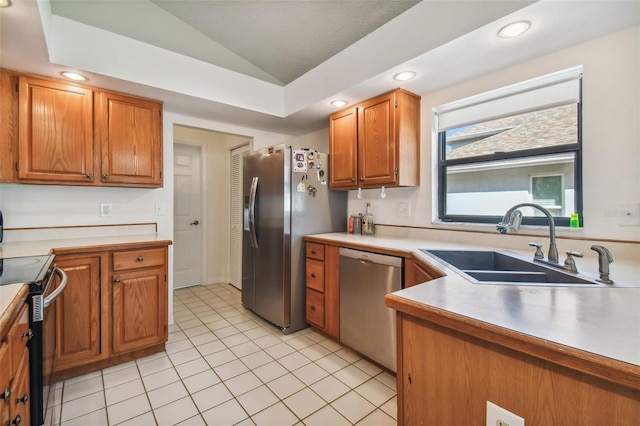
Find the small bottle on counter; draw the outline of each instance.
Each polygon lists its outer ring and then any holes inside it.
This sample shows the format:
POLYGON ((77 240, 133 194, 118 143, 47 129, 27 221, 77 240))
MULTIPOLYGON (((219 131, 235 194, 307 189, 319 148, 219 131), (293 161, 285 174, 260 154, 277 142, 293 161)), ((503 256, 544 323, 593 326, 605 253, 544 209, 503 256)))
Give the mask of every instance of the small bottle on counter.
POLYGON ((374 224, 373 217, 370 210, 370 203, 366 203, 366 206, 365 213, 362 219, 362 234, 367 235, 373 235, 374 233, 374 224))
POLYGON ((355 234, 361 234, 362 232, 362 215, 360 214, 358 215, 353 217, 354 221, 353 232, 355 234))
POLYGON ((353 233, 354 231, 354 216, 352 215, 350 215, 348 219, 348 233, 353 233))

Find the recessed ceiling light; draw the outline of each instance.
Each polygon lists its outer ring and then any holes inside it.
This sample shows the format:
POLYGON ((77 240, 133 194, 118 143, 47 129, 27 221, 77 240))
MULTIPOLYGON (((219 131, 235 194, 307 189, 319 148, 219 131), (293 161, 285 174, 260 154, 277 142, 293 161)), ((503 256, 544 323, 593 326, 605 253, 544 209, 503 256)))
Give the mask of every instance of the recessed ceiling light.
POLYGON ((11 1, 9 0, 0 0, 0 7, 7 7, 11 5, 11 1))
POLYGON ((395 74, 393 78, 398 81, 406 81, 411 79, 415 77, 416 73, 412 71, 406 71, 395 74))
POLYGON ((88 80, 88 78, 78 73, 69 71, 65 71, 60 73, 62 76, 68 79, 76 81, 84 81, 88 80))
POLYGON ((527 31, 531 27, 531 23, 527 21, 518 21, 509 24, 501 28, 499 32, 498 31, 498 36, 502 38, 511 38, 516 37, 522 34, 527 31))
POLYGON ((348 101, 344 100, 335 100, 331 102, 331 105, 335 107, 342 107, 347 105, 348 103, 348 101))

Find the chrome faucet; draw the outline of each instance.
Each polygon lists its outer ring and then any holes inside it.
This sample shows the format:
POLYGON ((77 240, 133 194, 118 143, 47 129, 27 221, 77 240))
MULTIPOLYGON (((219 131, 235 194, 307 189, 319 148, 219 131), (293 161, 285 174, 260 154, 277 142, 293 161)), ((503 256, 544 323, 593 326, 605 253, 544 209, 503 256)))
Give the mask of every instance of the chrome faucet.
POLYGON ((610 251, 603 246, 599 245, 592 245, 591 250, 597 251, 599 258, 599 271, 600 277, 597 281, 608 284, 612 284, 614 283, 609 277, 609 264, 613 262, 613 257, 610 251))
POLYGON ((547 217, 549 224, 550 242, 548 254, 548 262, 556 264, 558 263, 558 253, 555 238, 555 223, 553 217, 549 211, 540 205, 532 203, 521 203, 510 208, 505 214, 502 221, 495 228, 502 233, 506 233, 510 230, 517 232, 520 226, 522 218, 522 212, 518 209, 521 207, 532 207, 537 209, 543 213, 547 217))

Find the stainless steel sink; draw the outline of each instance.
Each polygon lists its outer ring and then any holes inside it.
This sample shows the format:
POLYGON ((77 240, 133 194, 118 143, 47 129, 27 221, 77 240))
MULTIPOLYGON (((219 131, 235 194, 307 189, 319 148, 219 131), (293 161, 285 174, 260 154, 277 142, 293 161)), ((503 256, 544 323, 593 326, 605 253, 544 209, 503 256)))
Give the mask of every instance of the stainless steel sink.
POLYGON ((597 282, 558 269, 522 259, 501 252, 493 251, 446 250, 430 250, 422 249, 421 251, 438 259, 465 276, 473 282, 480 283, 517 283, 521 285, 525 284, 572 285, 588 285, 599 286, 597 282))

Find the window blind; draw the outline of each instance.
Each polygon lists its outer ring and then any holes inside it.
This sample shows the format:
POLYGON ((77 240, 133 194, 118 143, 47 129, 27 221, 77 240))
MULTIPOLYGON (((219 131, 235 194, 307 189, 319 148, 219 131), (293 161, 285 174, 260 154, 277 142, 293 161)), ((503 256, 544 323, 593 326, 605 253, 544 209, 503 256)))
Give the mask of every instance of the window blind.
POLYGON ((579 102, 581 93, 582 65, 571 68, 481 94, 470 97, 434 108, 434 122, 438 132, 480 122, 501 118, 505 116, 514 115, 579 102))

